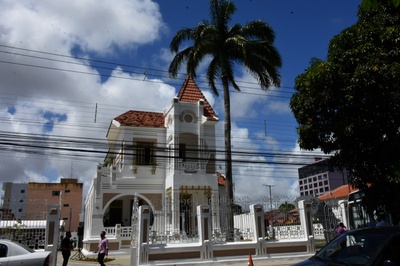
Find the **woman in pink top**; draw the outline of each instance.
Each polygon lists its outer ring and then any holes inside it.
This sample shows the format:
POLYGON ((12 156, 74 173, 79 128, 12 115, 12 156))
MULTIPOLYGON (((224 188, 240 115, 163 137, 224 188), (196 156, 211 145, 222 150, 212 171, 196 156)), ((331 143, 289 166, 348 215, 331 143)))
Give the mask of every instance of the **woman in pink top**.
POLYGON ((99 244, 96 251, 94 252, 98 252, 98 262, 101 266, 105 266, 104 261, 105 256, 108 256, 108 247, 109 249, 108 243, 109 243, 107 238, 105 236, 106 232, 104 231, 102 231, 100 235, 101 239, 99 240, 99 244))
POLYGON ((337 235, 339 235, 345 232, 346 230, 347 232, 347 230, 344 224, 342 222, 340 223, 339 224, 339 225, 337 229, 337 235))

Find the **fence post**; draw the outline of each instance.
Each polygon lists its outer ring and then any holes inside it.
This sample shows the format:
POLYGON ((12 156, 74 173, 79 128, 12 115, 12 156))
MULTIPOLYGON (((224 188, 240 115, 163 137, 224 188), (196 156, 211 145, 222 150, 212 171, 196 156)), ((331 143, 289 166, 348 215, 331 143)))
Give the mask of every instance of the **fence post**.
MULTIPOLYGON (((340 207, 342 217, 342 221, 343 221, 346 227, 350 229, 349 219, 348 214, 348 201, 346 200, 339 200, 338 203, 339 209, 340 207)), ((355 228, 350 228, 353 229, 355 228)))
POLYGON ((116 224, 115 227, 115 239, 119 240, 119 247, 121 247, 121 224, 116 224))
POLYGON ((300 221, 304 231, 304 233, 309 243, 307 248, 309 253, 310 252, 315 252, 315 247, 313 224, 313 220, 311 212, 311 202, 303 200, 302 200, 298 202, 299 213, 300 217, 300 221))
MULTIPOLYGON (((150 206, 146 205, 143 205, 139 207, 139 209, 138 230, 137 229, 138 234, 137 241, 137 262, 131 265, 139 265, 142 263, 147 263, 148 261, 148 242, 149 238, 150 218, 150 214, 151 210, 150 206)), ((131 257, 136 257, 133 255, 131 255, 131 257)), ((131 250, 134 251, 134 249, 131 250)))
POLYGON ((256 255, 265 255, 266 253, 265 238, 264 215, 263 206, 260 204, 252 204, 254 205, 250 205, 250 211, 252 219, 253 227, 253 238, 256 243, 257 243, 256 250, 256 255))
POLYGON ((56 266, 57 264, 57 260, 58 242, 59 238, 60 220, 60 206, 58 205, 48 205, 46 221, 45 242, 45 250, 50 250, 50 246, 51 247, 52 253, 51 260, 51 264, 52 266, 56 266))
POLYGON ((198 205, 197 208, 198 229, 199 231, 199 239, 202 246, 201 257, 201 259, 211 259, 213 256, 211 241, 212 234, 211 230, 210 207, 209 205, 198 205))

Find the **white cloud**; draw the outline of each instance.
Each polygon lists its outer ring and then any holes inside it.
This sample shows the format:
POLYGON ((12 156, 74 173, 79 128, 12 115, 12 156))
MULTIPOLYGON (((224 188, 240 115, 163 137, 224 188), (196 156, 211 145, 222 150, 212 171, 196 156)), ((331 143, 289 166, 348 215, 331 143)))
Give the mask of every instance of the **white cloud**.
MULTIPOLYGON (((130 109, 151 109, 159 111, 169 103, 175 94, 175 88, 155 79, 150 82, 143 81, 143 76, 124 73, 118 68, 111 72, 119 78, 111 78, 102 83, 98 71, 82 60, 73 57, 72 48, 80 47, 80 57, 91 59, 90 54, 109 55, 116 51, 125 50, 134 53, 139 46, 157 41, 166 30, 158 5, 151 0, 122 0, 114 2, 93 0, 51 1, 10 1, 0 0, 0 15, 2 19, 0 23, 0 55, 3 62, 0 65, 2 98, 0 102, 1 116, 5 121, 0 124, 0 132, 10 132, 10 138, 20 139, 15 134, 28 133, 26 140, 29 144, 46 145, 32 139, 33 134, 43 134, 44 124, 49 121, 42 115, 48 111, 67 116, 65 121, 54 121, 53 131, 48 133, 48 138, 53 138, 60 143, 52 145, 67 145, 66 137, 72 142, 85 138, 96 140, 107 150, 105 139, 106 132, 111 119, 130 109), (15 108, 15 113, 11 114, 7 112, 9 107, 15 108), (143 101, 148 97, 154 101, 143 101)), ((39 149, 41 154, 29 153, 29 148, 10 145, 10 151, 3 150, 0 154, 1 160, 2 181, 27 182, 27 180, 39 182, 55 182, 62 177, 74 177, 85 183, 87 190, 96 170, 96 165, 101 155, 86 154, 85 159, 64 154, 55 150, 39 149)))

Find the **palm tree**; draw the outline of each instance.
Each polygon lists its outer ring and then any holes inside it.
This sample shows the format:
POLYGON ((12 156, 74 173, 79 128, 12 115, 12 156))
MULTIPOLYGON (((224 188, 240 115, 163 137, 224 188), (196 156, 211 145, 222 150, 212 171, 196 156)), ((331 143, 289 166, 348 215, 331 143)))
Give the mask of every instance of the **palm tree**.
MULTIPOLYGON (((176 53, 169 67, 169 72, 172 77, 176 77, 181 66, 186 62, 186 71, 191 78, 195 78, 197 69, 201 61, 207 58, 211 59, 206 74, 209 86, 215 94, 219 95, 215 80, 220 79, 223 87, 225 120, 224 121, 225 149, 225 173, 227 184, 228 210, 233 208, 233 189, 231 143, 231 126, 229 85, 240 92, 239 86, 235 83, 234 74, 235 66, 243 66, 248 69, 259 82, 262 90, 266 90, 272 85, 280 86, 280 76, 277 70, 282 64, 280 55, 274 46, 275 34, 271 27, 261 20, 256 20, 243 25, 235 24, 231 27, 227 26, 236 10, 236 6, 229 0, 210 0, 210 12, 211 22, 205 21, 201 22, 193 29, 185 28, 177 32, 170 44, 171 52, 176 53), (193 41, 193 45, 179 51, 179 47, 187 41, 193 41)), ((228 224, 233 227, 233 212, 228 224)))

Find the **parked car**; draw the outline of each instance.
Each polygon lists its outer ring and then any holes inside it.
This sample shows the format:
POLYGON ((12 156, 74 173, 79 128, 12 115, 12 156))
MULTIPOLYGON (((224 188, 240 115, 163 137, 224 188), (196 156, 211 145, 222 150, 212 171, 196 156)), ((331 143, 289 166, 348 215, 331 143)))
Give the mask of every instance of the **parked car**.
POLYGON ((18 243, 7 240, 2 239, 0 242, 0 265, 3 266, 49 266, 51 263, 51 252, 45 251, 35 251, 29 248, 18 243))
POLYGON ((400 265, 400 226, 388 226, 386 227, 374 227, 357 229, 346 232, 336 237, 313 256, 305 261, 292 265, 295 266, 308 266, 313 265, 317 266, 332 265, 360 266, 364 265, 373 266, 389 266, 400 265))

